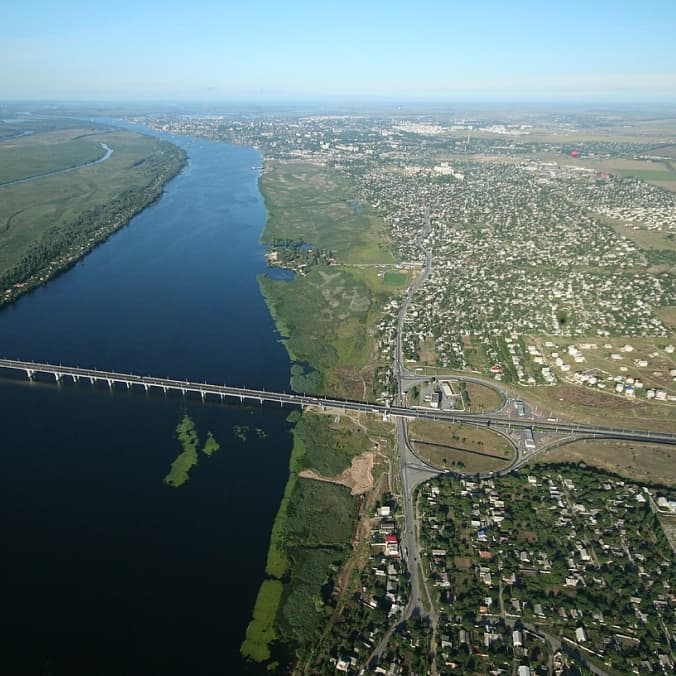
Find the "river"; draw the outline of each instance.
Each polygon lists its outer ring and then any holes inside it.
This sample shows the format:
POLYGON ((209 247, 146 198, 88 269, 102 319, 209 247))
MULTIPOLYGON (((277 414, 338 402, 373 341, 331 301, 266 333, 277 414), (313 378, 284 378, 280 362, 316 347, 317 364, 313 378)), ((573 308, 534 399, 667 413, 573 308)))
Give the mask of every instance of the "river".
MULTIPOLYGON (((0 633, 0 673, 66 675, 199 675, 246 673, 238 652, 263 574, 270 530, 286 481, 291 442, 288 410, 203 403, 178 397, 108 390, 102 387, 27 381, 0 378, 0 408, 3 428, 0 455, 2 611, 0 633), (202 456, 188 483, 176 490, 161 481, 180 450, 174 430, 186 412, 193 418, 202 441, 211 430, 222 449, 211 457, 202 456), (233 434, 234 427, 248 428, 246 443, 233 434)), ((3 356, 272 389, 288 389, 289 362, 255 279, 265 269, 264 252, 258 240, 266 216, 257 181, 261 157, 254 149, 156 133, 186 149, 189 163, 166 187, 162 197, 75 266, 0 312, 0 352, 3 356)))

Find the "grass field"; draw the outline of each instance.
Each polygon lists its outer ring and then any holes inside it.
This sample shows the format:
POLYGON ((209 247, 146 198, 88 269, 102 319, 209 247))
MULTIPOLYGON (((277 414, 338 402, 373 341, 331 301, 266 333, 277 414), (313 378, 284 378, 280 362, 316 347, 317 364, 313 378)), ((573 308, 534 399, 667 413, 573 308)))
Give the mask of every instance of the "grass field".
MULTIPOLYGON (((9 267, 19 259, 33 242, 41 236, 48 227, 70 221, 87 209, 104 204, 128 186, 147 183, 153 176, 152 166, 148 160, 161 150, 158 142, 151 138, 124 131, 102 132, 91 138, 106 143, 115 150, 110 159, 103 163, 64 174, 46 177, 26 183, 1 188, 0 215, 0 271, 9 267)), ((40 163, 32 168, 26 165, 22 173, 32 174, 40 172, 44 165, 40 163)), ((101 149, 98 145, 97 157, 101 155, 101 149)))
POLYGON ((583 462, 588 465, 595 466, 631 479, 674 486, 676 482, 673 469, 676 462, 676 448, 670 446, 655 444, 643 444, 631 442, 594 440, 576 441, 545 452, 538 456, 537 462, 542 464, 569 462, 576 463, 583 462))
POLYGON ((599 216, 600 220, 610 226, 620 234, 626 236, 637 244, 643 249, 672 250, 676 250, 676 242, 669 231, 657 231, 636 225, 629 225, 617 220, 603 216, 599 216))
POLYGON ((304 451, 303 458, 299 458, 292 469, 298 471, 305 469, 313 469, 325 476, 335 476, 349 467, 352 459, 362 453, 373 449, 372 434, 386 434, 385 430, 379 429, 380 424, 370 420, 366 429, 356 422, 352 417, 344 415, 336 417, 329 415, 305 411, 294 428, 294 439, 302 443, 304 451))
POLYGON ((618 175, 628 177, 632 177, 671 191, 676 191, 676 171, 672 162, 662 162, 642 161, 643 166, 633 166, 629 168, 624 168, 610 169, 611 172, 618 175))
POLYGON ((469 412, 486 412, 497 409, 503 402, 502 398, 498 391, 486 386, 480 385, 476 383, 469 382, 464 384, 469 398, 469 412))
POLYGON ((637 429, 651 429, 657 431, 674 432, 674 405, 667 403, 646 403, 630 400, 581 386, 571 385, 558 385, 554 387, 526 388, 509 388, 530 403, 544 412, 557 416, 564 420, 573 420, 587 424, 604 424, 615 427, 625 427, 637 429))
POLYGON ((379 318, 387 297, 374 293, 365 279, 365 272, 359 269, 332 267, 314 268, 309 274, 290 283, 271 279, 264 276, 259 277, 261 288, 292 359, 309 365, 316 373, 308 375, 298 372, 293 377, 292 386, 296 391, 332 393, 338 395, 370 398, 373 394, 376 360, 375 347, 369 339, 379 318))
MULTIPOLYGON (((581 166, 601 172, 607 172, 618 176, 631 177, 639 179, 651 184, 670 190, 676 190, 676 171, 672 160, 633 159, 616 157, 607 159, 598 159, 584 155, 575 158, 558 152, 541 152, 536 154, 541 161, 553 161, 560 165, 575 166, 581 166)), ((669 149, 656 149, 653 155, 669 157, 669 149)), ((567 143, 574 143, 572 137, 567 143)))
POLYGON ((676 306, 668 306, 657 309, 656 313, 661 321, 666 325, 672 329, 676 329, 676 306))
POLYGON ((633 169, 626 170, 615 170, 614 173, 624 176, 637 178, 645 181, 651 183, 653 182, 676 181, 676 172, 667 170, 633 169))
POLYGON ((423 459, 438 467, 446 469, 456 469, 468 472, 477 472, 494 471, 505 467, 513 457, 514 447, 502 436, 483 428, 459 424, 452 424, 421 420, 416 420, 409 424, 409 437, 416 453, 423 459))
POLYGON ((406 285, 409 279, 408 275, 404 273, 394 272, 389 271, 384 274, 384 282, 386 285, 400 287, 406 285))
POLYGON ((253 613, 253 618, 246 631, 246 638, 241 647, 241 652, 244 657, 257 662, 263 662, 271 657, 269 645, 276 637, 274 629, 275 620, 283 589, 282 583, 277 580, 265 580, 261 586, 258 594, 253 613))

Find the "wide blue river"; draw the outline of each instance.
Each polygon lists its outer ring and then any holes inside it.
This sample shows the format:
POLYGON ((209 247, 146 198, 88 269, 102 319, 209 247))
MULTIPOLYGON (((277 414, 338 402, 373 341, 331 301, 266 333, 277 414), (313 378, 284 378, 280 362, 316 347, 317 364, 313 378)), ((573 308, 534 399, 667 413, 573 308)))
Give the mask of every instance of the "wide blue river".
MULTIPOLYGON (((285 485, 291 441, 286 409, 206 403, 174 396, 114 391, 97 386, 25 381, 19 376, 0 378, 0 544, 0 673, 14 675, 194 675, 246 673, 238 652, 263 574, 270 529, 285 485), (210 458, 202 456, 186 485, 171 489, 162 480, 180 449, 174 430, 186 412, 193 418, 202 441, 210 430, 222 448, 210 458), (245 443, 233 431, 235 425, 246 432, 245 443)), ((255 278, 266 269, 259 238, 266 214, 257 183, 261 156, 253 149, 188 138, 161 135, 187 150, 190 163, 166 188, 161 198, 67 272, 0 312, 0 352, 2 356, 228 384, 288 389, 289 363, 255 278)))

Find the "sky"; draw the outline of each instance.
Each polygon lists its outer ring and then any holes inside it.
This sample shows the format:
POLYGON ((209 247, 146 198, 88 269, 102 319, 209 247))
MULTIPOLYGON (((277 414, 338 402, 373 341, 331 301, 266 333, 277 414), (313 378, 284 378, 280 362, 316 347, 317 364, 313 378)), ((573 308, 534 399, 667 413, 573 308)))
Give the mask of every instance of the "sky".
POLYGON ((165 0, 35 0, 28 2, 9 0, 4 4, 0 26, 0 99, 221 101, 248 99, 398 98, 478 100, 676 102, 676 0, 541 0, 466 1, 297 0, 200 0, 196 2, 165 0))

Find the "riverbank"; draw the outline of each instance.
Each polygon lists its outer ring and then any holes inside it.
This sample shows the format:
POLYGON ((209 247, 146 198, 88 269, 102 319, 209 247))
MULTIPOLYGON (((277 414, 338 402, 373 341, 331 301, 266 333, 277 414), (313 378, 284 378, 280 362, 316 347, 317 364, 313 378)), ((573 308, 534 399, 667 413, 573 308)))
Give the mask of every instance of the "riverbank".
MULTIPOLYGON (((2 248, 0 259, 0 306, 15 301, 18 297, 43 284, 73 265, 160 197, 165 185, 180 172, 187 162, 187 154, 175 145, 128 131, 87 129, 88 141, 100 149, 103 144, 107 148, 105 156, 78 168, 51 172, 30 181, 24 180, 3 186, 0 210, 0 241, 2 248)), ((84 152, 79 146, 83 142, 77 134, 85 130, 69 129, 67 138, 47 139, 45 143, 51 143, 55 154, 62 154, 66 165, 84 152)), ((21 173, 40 173, 41 168, 49 167, 41 157, 29 156, 21 166, 21 173)), ((35 142, 40 135, 31 135, 31 142, 35 142)))
MULTIPOLYGON (((376 400, 388 387, 389 364, 378 355, 376 330, 386 304, 400 288, 384 278, 393 261, 384 224, 369 207, 353 208, 358 196, 343 177, 329 168, 295 162, 267 161, 259 183, 269 215, 260 240, 269 245, 278 240, 299 240, 332 252, 336 261, 330 265, 320 261, 289 282, 259 275, 260 287, 291 360, 291 385, 294 390, 376 400)), ((242 649, 244 657, 278 667, 277 661, 291 654, 293 663, 305 662, 317 646, 354 578, 350 561, 361 529, 356 524, 375 495, 367 486, 354 496, 344 477, 355 461, 367 460, 379 492, 384 485, 378 479, 388 466, 388 457, 394 446, 391 425, 362 416, 352 416, 336 411, 324 413, 307 410, 289 417, 294 424, 289 478, 272 530, 266 568, 267 577, 260 590, 242 649)), ((409 279, 402 274, 401 287, 409 279)))
POLYGON ((273 660, 273 666, 284 655, 293 654, 298 659, 306 659, 321 637, 326 624, 333 616, 338 606, 340 595, 347 593, 346 578, 339 584, 356 545, 358 517, 366 515, 364 507, 373 498, 369 489, 387 468, 387 457, 395 445, 388 424, 371 421, 364 415, 329 415, 307 410, 290 414, 289 421, 294 423, 292 451, 289 464, 289 479, 272 529, 266 567, 266 578, 261 586, 241 650, 244 657, 259 662, 273 660), (323 477, 339 477, 362 459, 370 463, 370 483, 356 492, 345 482, 327 482, 323 477), (310 472, 320 475, 319 479, 304 477, 310 472))

